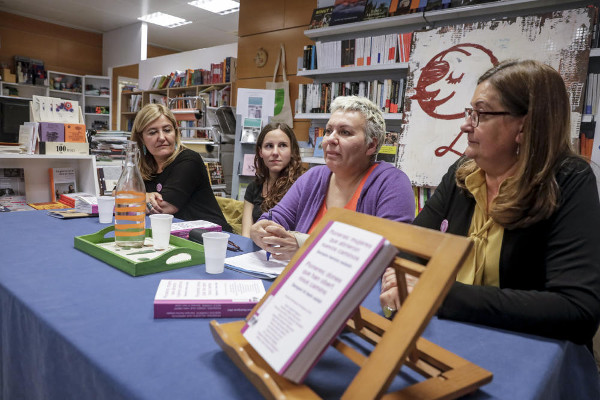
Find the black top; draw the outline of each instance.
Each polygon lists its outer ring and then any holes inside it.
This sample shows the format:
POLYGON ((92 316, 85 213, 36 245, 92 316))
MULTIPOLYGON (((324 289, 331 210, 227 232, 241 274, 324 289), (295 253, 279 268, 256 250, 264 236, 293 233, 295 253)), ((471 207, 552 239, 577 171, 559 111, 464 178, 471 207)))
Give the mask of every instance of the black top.
MULTIPOLYGON (((597 230, 600 225, 600 205, 594 173, 586 162, 577 158, 568 158, 562 162, 556 177, 560 191, 559 206, 550 217, 526 228, 504 229, 499 264, 500 287, 471 285, 455 282, 437 314, 442 317, 582 343, 591 341, 600 321, 600 235, 597 230)), ((439 230, 443 220, 448 220, 448 233, 466 236, 473 216, 475 199, 456 186, 455 174, 459 161, 450 168, 433 194, 415 220, 413 224, 439 230)))
POLYGON ((254 179, 247 187, 244 197, 244 200, 254 205, 252 215, 253 221, 255 224, 263 213, 261 206, 264 200, 262 193, 262 186, 258 184, 254 179))
POLYGON ((232 228, 227 222, 216 200, 210 185, 207 170, 201 156, 196 152, 185 148, 160 174, 153 176, 151 180, 145 182, 146 192, 158 192, 162 195, 163 199, 178 208, 178 212, 173 216, 183 220, 203 220, 215 223, 221 226, 224 231, 232 232, 232 228))

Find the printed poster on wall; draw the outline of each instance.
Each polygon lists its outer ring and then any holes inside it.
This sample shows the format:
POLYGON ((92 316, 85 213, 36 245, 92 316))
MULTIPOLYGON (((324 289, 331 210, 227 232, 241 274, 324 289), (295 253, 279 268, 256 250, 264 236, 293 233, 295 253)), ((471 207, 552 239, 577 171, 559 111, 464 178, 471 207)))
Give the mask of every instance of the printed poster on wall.
POLYGON ((415 186, 437 186, 450 165, 462 155, 467 145, 466 135, 461 134, 460 127, 464 119, 464 109, 469 106, 479 76, 494 65, 508 59, 534 59, 550 65, 560 73, 565 81, 571 100, 571 138, 577 138, 583 110, 583 91, 587 74, 593 10, 589 8, 581 8, 531 16, 513 17, 501 20, 456 25, 415 32, 410 56, 405 105, 407 124, 399 140, 399 152, 397 166, 407 174, 415 186))

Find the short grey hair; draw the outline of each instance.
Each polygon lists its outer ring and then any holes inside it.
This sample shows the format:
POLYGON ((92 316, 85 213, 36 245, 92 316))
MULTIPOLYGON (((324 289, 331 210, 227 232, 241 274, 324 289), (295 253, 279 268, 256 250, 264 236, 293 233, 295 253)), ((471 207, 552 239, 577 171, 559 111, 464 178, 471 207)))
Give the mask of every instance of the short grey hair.
POLYGON ((386 130, 386 126, 382 111, 378 106, 368 99, 364 97, 354 96, 337 96, 332 102, 330 106, 330 112, 333 113, 337 111, 347 112, 348 111, 355 111, 360 112, 365 119, 366 124, 365 129, 365 139, 367 146, 373 141, 373 137, 377 139, 377 146, 375 154, 376 155, 384 141, 386 130))

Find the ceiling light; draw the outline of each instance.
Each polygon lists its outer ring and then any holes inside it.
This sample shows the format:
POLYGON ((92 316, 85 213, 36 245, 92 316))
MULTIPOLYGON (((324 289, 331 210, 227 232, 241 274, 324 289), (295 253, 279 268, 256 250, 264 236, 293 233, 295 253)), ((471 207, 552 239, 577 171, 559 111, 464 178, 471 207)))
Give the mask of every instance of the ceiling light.
POLYGON ((167 14, 160 12, 156 12, 138 18, 138 19, 146 22, 155 24, 169 28, 173 28, 177 27, 191 23, 191 21, 187 21, 184 19, 167 14))
POLYGON ((197 0, 195 1, 188 2, 189 5, 195 6, 211 12, 223 15, 239 11, 239 3, 232 0, 197 0))

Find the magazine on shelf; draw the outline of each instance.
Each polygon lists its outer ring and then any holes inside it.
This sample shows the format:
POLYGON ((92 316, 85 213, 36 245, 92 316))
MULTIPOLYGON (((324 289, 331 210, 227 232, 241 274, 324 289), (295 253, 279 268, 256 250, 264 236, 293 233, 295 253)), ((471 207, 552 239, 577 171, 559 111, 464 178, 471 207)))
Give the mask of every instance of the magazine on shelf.
POLYGON ((334 6, 328 6, 326 7, 316 8, 314 9, 308 29, 314 29, 328 27, 331 19, 331 14, 334 6))
POLYGON ((348 319, 373 287, 398 250, 381 235, 340 222, 330 221, 317 235, 315 239, 293 265, 287 267, 286 274, 275 286, 261 305, 248 319, 242 330, 243 336, 254 349, 277 373, 296 383, 301 382, 326 348, 342 329, 348 319), (294 316, 292 324, 290 315, 294 316))

